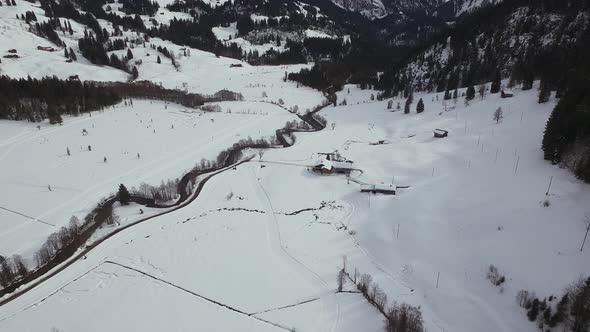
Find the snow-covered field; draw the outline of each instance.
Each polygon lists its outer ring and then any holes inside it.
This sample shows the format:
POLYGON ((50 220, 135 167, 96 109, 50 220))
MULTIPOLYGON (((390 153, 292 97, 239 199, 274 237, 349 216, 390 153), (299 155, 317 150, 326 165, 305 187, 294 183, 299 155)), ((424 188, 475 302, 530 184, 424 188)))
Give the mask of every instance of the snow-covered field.
MULTIPOLYGON (((195 202, 166 215, 146 221, 114 235, 60 273, 0 309, 0 332, 27 331, 164 331, 264 331, 381 332, 384 318, 357 293, 336 293, 336 276, 345 259, 348 270, 371 274, 390 299, 421 306, 428 331, 536 331, 514 300, 517 290, 532 289, 541 297, 560 294, 561 288, 590 270, 588 251, 579 252, 590 190, 566 171, 543 161, 540 146, 543 129, 556 100, 537 105, 537 90, 519 91, 509 100, 492 94, 466 105, 449 101, 445 112, 441 94, 416 94, 411 115, 396 110, 399 98, 388 111, 387 102, 370 100, 378 92, 347 85, 338 95, 339 103, 346 98, 347 106, 327 107, 321 112, 330 121, 325 131, 298 134, 294 147, 269 150, 253 160, 212 177, 195 202), (355 171, 350 179, 340 175, 320 176, 310 171, 322 152, 336 151, 354 162, 355 171), (360 193, 361 184, 404 185, 395 197, 360 193), (485 275, 492 264, 507 278, 502 287, 493 286, 485 275), (433 138, 433 129, 449 130, 448 138, 433 138), (422 97, 426 111, 416 115, 415 104, 422 97), (492 115, 501 106, 504 119, 497 124, 492 115)), ((178 56, 179 72, 161 55, 162 63, 156 64, 157 50, 140 47, 133 48, 134 60, 142 60, 139 79, 197 93, 211 94, 224 88, 244 94, 245 101, 220 103, 221 112, 207 113, 171 104, 138 100, 89 115, 65 118, 62 126, 0 121, 0 255, 22 254, 28 259, 45 238, 75 215, 82 217, 103 197, 115 191, 120 182, 131 188, 145 182, 152 184, 180 176, 203 158, 210 159, 239 139, 267 137, 296 116, 271 103, 283 100, 285 109, 297 106, 302 112, 323 102, 321 93, 282 80, 286 72, 297 71, 305 66, 256 67, 193 49, 187 57, 179 46, 154 38, 150 43, 167 47, 178 56)), ((15 7, 4 6, 0 12, 0 45, 17 48, 21 59, 2 59, 1 73, 16 77, 79 74, 82 79, 127 81, 127 74, 108 67, 97 67, 82 59, 72 64, 64 63, 63 51, 39 54, 35 47, 46 44, 21 26, 14 14, 38 9, 23 0, 15 7)), ((122 225, 141 219, 137 205, 115 208, 122 225)), ((224 29, 215 32, 221 40, 232 32, 224 29)), ((66 43, 76 49, 75 40, 65 36, 66 43)), ((143 217, 157 212, 147 208, 143 217)), ((84 29, 72 24, 78 35, 84 29)))
MULTIPOLYGON (((386 110, 386 102, 371 102, 370 91, 362 91, 351 85, 339 93, 339 100, 346 98, 349 106, 330 107, 322 111, 335 126, 318 133, 300 133, 295 147, 270 151, 253 161, 212 178, 197 201, 180 210, 135 227, 111 239, 47 283, 0 309, 0 331, 36 330, 53 325, 63 331, 76 330, 90 319, 93 331, 118 326, 156 330, 166 322, 175 331, 188 325, 214 331, 237 331, 250 324, 254 330, 281 330, 274 325, 305 331, 380 331, 383 318, 357 294, 335 294, 335 275, 345 255, 350 269, 371 274, 391 298, 422 307, 428 331, 533 331, 536 327, 528 322, 513 298, 519 289, 532 289, 542 296, 553 294, 590 268, 586 252, 578 252, 589 189, 565 171, 544 162, 539 149, 540 135, 554 102, 538 106, 535 91, 517 93, 514 99, 501 99, 495 94, 445 112, 433 95, 416 95, 425 100, 425 114, 406 114, 386 110), (336 150, 351 160, 363 173, 354 175, 350 184, 344 176, 319 176, 309 171, 319 153, 336 150), (392 182, 410 187, 391 197, 360 194, 360 183, 392 182), (162 313, 137 324, 135 309, 125 301, 109 302, 121 296, 121 289, 126 289, 123 298, 141 298, 141 310, 162 313), (201 308, 192 320, 163 314, 172 308, 194 305, 201 308), (502 288, 494 286, 484 276, 492 263, 508 278, 502 288), (431 131, 438 127, 449 131, 449 138, 434 139, 431 131), (115 321, 94 320, 96 305, 115 321), (497 124, 491 117, 496 107, 502 107, 505 119, 497 124), (242 312, 237 313, 209 302, 216 301, 242 312), (549 196, 545 196, 550 176, 554 177, 549 196), (287 215, 307 207, 316 210, 287 215), (25 309, 48 295, 48 300, 25 309), (435 283, 440 271, 439 288, 435 283), (381 140, 386 144, 370 145, 381 140)), ((109 111, 98 117, 121 112, 136 118, 137 101, 133 109, 109 111)), ((162 116, 174 117, 170 107, 162 116)))
POLYGON ((0 250, 5 253, 26 253, 37 248, 46 236, 68 222, 71 215, 76 215, 81 219, 103 197, 115 191, 119 183, 124 183, 130 188, 139 186, 141 182, 157 185, 162 181, 179 177, 203 159, 210 160, 215 158, 219 151, 249 136, 256 138, 270 136, 287 121, 293 120, 294 116, 277 106, 265 103, 249 102, 222 103, 222 113, 207 113, 185 108, 174 104, 135 100, 133 107, 119 105, 115 108, 74 118, 67 118, 62 126, 52 126, 44 122, 39 130, 31 123, 2 121, 0 125, 12 130, 2 130, 0 153, 1 184, 0 199, 2 207, 27 215, 44 223, 28 220, 19 215, 2 210, 0 238, 0 250), (88 135, 82 135, 82 129, 88 130, 88 135))

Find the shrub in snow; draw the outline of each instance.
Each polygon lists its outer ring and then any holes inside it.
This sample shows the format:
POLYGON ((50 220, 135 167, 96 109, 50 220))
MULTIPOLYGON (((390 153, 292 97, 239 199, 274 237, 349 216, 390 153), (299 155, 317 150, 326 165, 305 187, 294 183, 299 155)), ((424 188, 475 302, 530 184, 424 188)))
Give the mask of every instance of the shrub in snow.
POLYGON ((217 104, 208 104, 200 107, 200 108, 202 111, 211 112, 221 112, 221 106, 220 106, 217 104))
POLYGON ((383 329, 387 332, 419 332, 424 331, 424 326, 421 312, 419 308, 404 303, 400 304, 394 302, 386 313, 385 328, 383 329))
POLYGON ((530 308, 532 301, 535 297, 535 293, 534 292, 530 292, 527 290, 519 290, 516 296, 516 301, 518 305, 524 308, 530 308))
POLYGON ((493 265, 490 265, 486 277, 493 285, 498 286, 499 286, 506 281, 506 280, 505 276, 501 275, 497 268, 493 265))

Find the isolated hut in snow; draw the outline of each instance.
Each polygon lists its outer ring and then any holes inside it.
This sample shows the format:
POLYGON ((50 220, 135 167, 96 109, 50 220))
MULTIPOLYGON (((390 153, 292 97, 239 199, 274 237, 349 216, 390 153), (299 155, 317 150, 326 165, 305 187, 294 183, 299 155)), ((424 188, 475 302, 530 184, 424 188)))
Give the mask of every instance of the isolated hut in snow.
POLYGON ((361 188, 361 192, 366 193, 380 194, 391 195, 396 195, 396 192, 397 188, 395 185, 391 184, 378 184, 370 185, 372 184, 368 184, 366 185, 362 185, 361 188))
POLYGON ((448 131, 441 129, 435 129, 434 132, 434 137, 439 138, 449 137, 448 136, 448 131))

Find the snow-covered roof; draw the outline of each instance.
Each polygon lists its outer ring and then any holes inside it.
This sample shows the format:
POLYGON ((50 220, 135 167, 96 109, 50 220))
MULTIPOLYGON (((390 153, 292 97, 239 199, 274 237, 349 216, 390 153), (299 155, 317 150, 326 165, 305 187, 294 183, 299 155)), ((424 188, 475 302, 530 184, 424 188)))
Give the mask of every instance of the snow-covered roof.
POLYGON ((435 128, 434 133, 443 135, 448 133, 448 131, 441 129, 436 129, 435 128))
POLYGON ((376 184, 374 186, 376 190, 391 191, 395 191, 397 187, 395 185, 391 184, 376 184))
POLYGON ((351 169, 353 168, 352 164, 347 162, 342 162, 334 161, 332 162, 333 166, 334 167, 340 169, 351 169))

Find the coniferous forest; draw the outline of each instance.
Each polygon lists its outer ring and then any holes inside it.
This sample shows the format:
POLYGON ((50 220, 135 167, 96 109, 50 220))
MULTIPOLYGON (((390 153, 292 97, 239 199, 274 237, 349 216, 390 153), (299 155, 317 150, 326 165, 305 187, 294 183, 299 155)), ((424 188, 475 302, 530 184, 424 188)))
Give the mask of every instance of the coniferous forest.
POLYGON ((62 122, 61 114, 76 115, 86 112, 94 111, 121 102, 121 97, 111 90, 86 82, 82 83, 78 80, 61 80, 55 77, 48 77, 41 79, 12 79, 6 76, 0 76, 0 119, 23 120, 37 122, 47 118, 54 124, 62 122))

